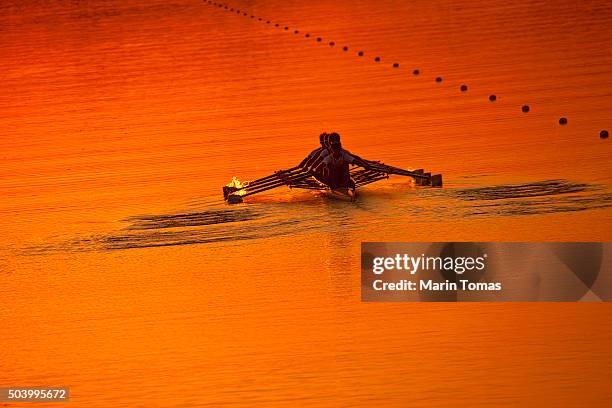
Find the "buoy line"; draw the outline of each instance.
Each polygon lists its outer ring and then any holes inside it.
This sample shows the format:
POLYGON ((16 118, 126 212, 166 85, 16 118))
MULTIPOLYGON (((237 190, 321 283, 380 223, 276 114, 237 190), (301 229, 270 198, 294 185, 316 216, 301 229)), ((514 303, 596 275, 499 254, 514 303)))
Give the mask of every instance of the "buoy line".
MULTIPOLYGON (((237 15, 242 15, 258 21, 263 23, 264 19, 240 10, 232 8, 226 4, 215 2, 211 0, 203 0, 203 2, 212 6, 231 12, 235 11, 237 15)), ((557 122, 561 126, 566 126, 569 120, 565 117, 560 117, 557 122)), ((607 139, 609 135, 607 130, 601 130, 599 134, 601 140, 607 139)), ((460 92, 464 93, 468 92, 468 84, 461 84, 459 88, 460 92)), ((531 108, 526 104, 521 106, 521 111, 526 114, 530 112, 531 108)), ((281 28, 285 31, 290 31, 290 26, 281 26, 280 23, 274 23, 274 27, 281 28)), ((490 94, 487 99, 491 102, 496 102, 499 97, 495 94, 490 94)), ((376 64, 382 62, 382 57, 376 55, 373 60, 376 64)), ((434 80, 436 84, 442 83, 443 79, 441 76, 436 76, 434 80)), ((412 72, 413 76, 418 76, 422 72, 416 68, 412 72)), ((359 57, 365 57, 365 52, 360 50, 355 54, 359 57)), ((400 65, 397 61, 391 64, 392 68, 396 69, 400 67, 400 65)), ((324 41, 322 37, 316 37, 316 42, 320 43, 324 41)), ((349 47, 345 45, 341 48, 345 52, 349 52, 349 47)), ((333 47, 337 44, 333 41, 329 41, 328 46, 333 47)), ((305 33, 304 38, 311 38, 311 33, 305 33)), ((294 29, 293 33, 297 35, 301 32, 297 29, 294 29)), ((265 20, 265 24, 271 24, 271 20, 265 20)))

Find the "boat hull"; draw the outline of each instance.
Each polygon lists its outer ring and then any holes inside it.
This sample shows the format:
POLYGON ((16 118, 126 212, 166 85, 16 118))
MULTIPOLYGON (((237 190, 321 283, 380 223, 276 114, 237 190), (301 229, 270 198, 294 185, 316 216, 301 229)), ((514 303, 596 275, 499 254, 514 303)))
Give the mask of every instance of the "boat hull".
POLYGON ((324 193, 326 197, 336 200, 352 202, 355 198, 355 190, 347 188, 339 188, 341 189, 326 190, 324 193))

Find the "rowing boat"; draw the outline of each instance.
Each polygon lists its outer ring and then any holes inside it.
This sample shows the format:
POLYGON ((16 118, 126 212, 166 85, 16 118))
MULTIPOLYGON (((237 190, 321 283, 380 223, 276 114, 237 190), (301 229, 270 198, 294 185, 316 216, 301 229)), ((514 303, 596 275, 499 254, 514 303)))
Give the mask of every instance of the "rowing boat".
POLYGON ((350 176, 355 187, 336 189, 320 181, 310 169, 298 166, 283 170, 279 170, 268 176, 251 181, 241 183, 235 176, 231 183, 223 187, 224 199, 230 204, 241 203, 247 197, 284 186, 291 188, 295 188, 320 191, 334 198, 348 199, 353 201, 356 189, 380 180, 387 179, 392 175, 396 175, 408 177, 414 180, 415 184, 421 186, 442 187, 442 174, 433 175, 421 169, 415 170, 409 170, 387 165, 377 161, 367 161, 363 160, 362 165, 351 165, 350 176))

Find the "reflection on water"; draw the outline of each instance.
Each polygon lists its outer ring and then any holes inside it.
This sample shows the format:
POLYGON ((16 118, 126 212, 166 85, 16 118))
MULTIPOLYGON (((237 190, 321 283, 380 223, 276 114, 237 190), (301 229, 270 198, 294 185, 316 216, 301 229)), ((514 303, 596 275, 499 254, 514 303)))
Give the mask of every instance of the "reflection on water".
POLYGON ((612 193, 605 191, 603 186, 572 182, 565 180, 550 180, 545 181, 521 184, 459 189, 454 192, 458 198, 469 202, 465 209, 466 215, 493 216, 541 215, 546 214, 582 211, 608 208, 612 206, 612 193))
POLYGON ((459 190, 455 193, 462 199, 471 201, 482 200, 493 200, 532 197, 576 193, 600 189, 602 187, 581 183, 570 182, 566 180, 549 180, 545 181, 513 185, 506 185, 485 187, 473 188, 459 190))
POLYGON ((200 226, 224 223, 246 221, 256 219, 262 216, 262 214, 248 209, 225 209, 221 210, 217 209, 193 213, 185 213, 161 215, 147 215, 131 217, 126 220, 132 223, 126 229, 133 230, 141 230, 200 226))
POLYGON ((512 200, 504 202, 497 202, 493 204, 477 204, 467 209, 467 215, 486 215, 493 216, 497 215, 506 216, 531 215, 541 215, 555 213, 575 212, 580 211, 603 209, 612 207, 612 194, 608 193, 602 194, 594 194, 586 196, 562 196, 558 197, 552 202, 548 199, 512 200))
MULTIPOLYGON (((289 234, 297 225, 299 220, 286 220, 273 223, 264 223, 256 225, 246 224, 239 226, 227 226, 198 230, 176 231, 161 231, 133 233, 119 233, 92 237, 71 242, 67 249, 78 248, 87 250, 98 249, 107 250, 126 249, 195 244, 217 243, 225 241, 239 241, 248 239, 269 238, 282 234, 289 234)), ((150 226, 149 230, 154 228, 150 226)))

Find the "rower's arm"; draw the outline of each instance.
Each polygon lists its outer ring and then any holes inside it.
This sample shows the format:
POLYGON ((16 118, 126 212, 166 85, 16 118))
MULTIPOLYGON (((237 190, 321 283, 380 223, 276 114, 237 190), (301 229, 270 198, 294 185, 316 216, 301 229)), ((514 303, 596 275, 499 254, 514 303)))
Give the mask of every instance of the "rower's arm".
POLYGON ((322 148, 318 148, 309 154, 299 165, 299 167, 303 168, 304 170, 308 170, 312 168, 314 163, 316 163, 322 154, 324 149, 322 148))
POLYGON ((320 166, 323 164, 326 157, 329 154, 327 150, 322 148, 320 148, 312 152, 309 156, 305 161, 302 167, 305 171, 312 172, 316 172, 320 170, 320 166))
POLYGON ((302 168, 306 168, 307 163, 311 160, 311 156, 310 155, 305 158, 299 163, 298 167, 302 168))
POLYGON ((372 168, 369 163, 369 161, 365 160, 358 156, 345 150, 345 152, 352 160, 352 164, 362 167, 366 169, 372 169, 372 168))

